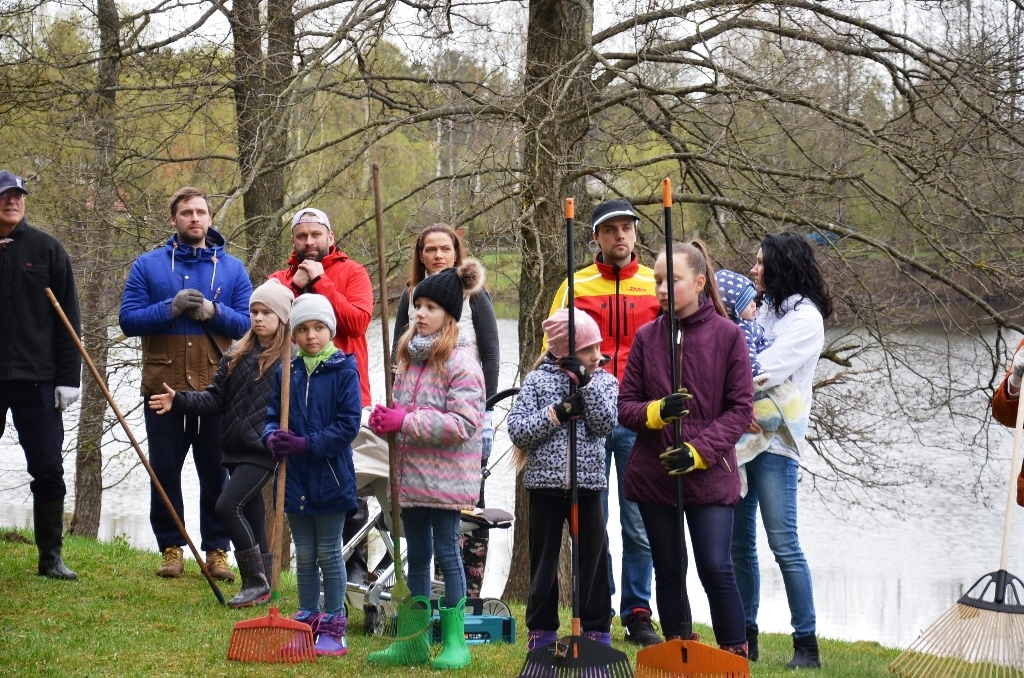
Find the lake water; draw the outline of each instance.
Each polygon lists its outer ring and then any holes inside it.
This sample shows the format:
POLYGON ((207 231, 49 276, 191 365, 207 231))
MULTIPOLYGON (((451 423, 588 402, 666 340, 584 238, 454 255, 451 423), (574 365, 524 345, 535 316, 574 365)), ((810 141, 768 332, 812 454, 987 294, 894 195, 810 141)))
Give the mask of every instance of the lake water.
MULTIPOLYGON (((1009 432, 998 427, 969 458, 943 452, 942 440, 961 440, 970 427, 937 409, 934 418, 910 426, 896 417, 879 424, 895 432, 884 453, 895 459, 911 460, 940 472, 881 494, 897 511, 878 510, 878 502, 811 478, 812 473, 824 471, 824 462, 816 457, 804 460, 810 473, 802 473, 799 512, 800 536, 812 572, 820 636, 851 640, 874 640, 890 646, 906 646, 982 575, 998 568, 1012 437, 1009 432)), ((157 549, 148 523, 149 479, 118 426, 108 437, 104 476, 105 486, 100 536, 104 541, 123 534, 137 548, 157 549)), ((23 456, 11 425, 0 441, 0 526, 31 526, 31 498, 23 456)), ((762 573, 761 629, 770 632, 791 632, 783 583, 762 532, 760 542, 762 573)), ((483 595, 500 596, 509 567, 512 530, 497 530, 493 532, 483 595)), ((127 376, 110 384, 138 439, 145 445, 137 377, 127 376)), ((487 482, 488 504, 514 512, 514 475, 507 456, 487 482)), ((517 328, 514 320, 499 320, 503 360, 500 387, 512 386, 516 371, 517 328)), ((198 486, 191 460, 186 463, 186 527, 198 546, 198 486)), ((373 324, 369 337, 372 388, 375 400, 383 400, 383 364, 381 358, 379 324, 373 324)), ((694 573, 687 580, 696 621, 709 622, 706 599, 694 573)), ((1022 574, 1022 548, 1011 547, 1008 570, 1022 574)), ((1010 544, 1024 544, 1024 521, 1017 517, 1010 544)), ((499 428, 493 460, 508 447, 503 428, 499 428)), ((73 492, 73 449, 65 464, 68 489, 73 492)), ((975 350, 971 341, 954 340, 954 348, 965 355, 975 350)), ((620 552, 619 530, 610 530, 612 553, 620 552)), ((976 398, 976 415, 984 418, 987 402, 976 398)), ((617 504, 613 497, 611 524, 617 524, 617 504)), ((977 378, 977 370, 970 366, 964 379, 977 378)), ((77 421, 77 408, 64 418, 70 423, 77 421)), ((76 567, 73 551, 67 557, 70 567, 76 567)), ((918 376, 906 369, 910 383, 918 376)), ((68 431, 68 450, 74 441, 68 431)))

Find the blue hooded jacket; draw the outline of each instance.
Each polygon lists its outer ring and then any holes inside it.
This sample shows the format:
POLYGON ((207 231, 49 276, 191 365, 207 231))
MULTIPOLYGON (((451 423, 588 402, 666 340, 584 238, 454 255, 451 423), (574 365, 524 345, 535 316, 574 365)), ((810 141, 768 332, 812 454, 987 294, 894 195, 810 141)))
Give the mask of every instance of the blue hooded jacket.
POLYGON ((206 323, 223 349, 239 338, 250 328, 249 307, 252 285, 242 262, 225 251, 225 239, 212 227, 207 233, 207 247, 183 246, 174 234, 161 247, 139 256, 134 263, 127 279, 119 314, 119 323, 126 336, 142 336, 143 365, 142 394, 148 396, 162 392, 163 381, 176 390, 201 391, 212 381, 220 357, 205 334, 202 323, 185 314, 174 317, 171 310, 172 301, 176 294, 186 288, 196 289, 215 304, 216 314, 206 323))
MULTIPOLYGON (((361 396, 358 372, 354 356, 337 351, 308 374, 302 357, 293 358, 291 365, 288 431, 306 438, 307 450, 305 454, 288 456, 285 498, 285 512, 310 515, 347 512, 356 508, 356 483, 351 445, 359 429, 361 412, 361 396)), ((281 382, 282 372, 279 367, 274 375, 273 390, 263 435, 264 445, 270 433, 280 428, 281 382)))

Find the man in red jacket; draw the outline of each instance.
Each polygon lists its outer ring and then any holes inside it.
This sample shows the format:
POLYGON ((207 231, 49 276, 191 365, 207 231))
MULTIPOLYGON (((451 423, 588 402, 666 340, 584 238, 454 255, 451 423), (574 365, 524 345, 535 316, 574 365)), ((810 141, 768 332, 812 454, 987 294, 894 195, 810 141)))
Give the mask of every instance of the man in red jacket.
POLYGON ((335 239, 328 216, 320 210, 308 207, 298 210, 293 217, 291 238, 294 250, 288 261, 288 268, 275 272, 270 276, 289 286, 295 296, 310 292, 322 295, 328 299, 337 319, 337 332, 333 342, 342 352, 355 354, 359 374, 362 406, 371 405, 368 371, 368 356, 366 334, 371 318, 373 303, 372 285, 366 269, 335 247, 335 239))

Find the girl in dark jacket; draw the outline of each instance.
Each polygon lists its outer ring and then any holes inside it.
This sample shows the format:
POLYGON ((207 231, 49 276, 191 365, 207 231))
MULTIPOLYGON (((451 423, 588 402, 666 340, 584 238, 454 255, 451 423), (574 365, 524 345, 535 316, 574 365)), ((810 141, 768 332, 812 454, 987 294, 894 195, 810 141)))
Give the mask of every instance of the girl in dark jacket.
MULTIPOLYGON (((708 597, 715 636, 722 648, 746 656, 744 612, 733 570, 730 546, 734 506, 739 498, 740 485, 734 447, 753 417, 753 382, 743 332, 727 318, 715 285, 713 267, 703 242, 677 243, 673 248, 674 302, 680 337, 678 359, 681 390, 676 393, 671 381, 668 317, 664 313, 637 331, 620 388, 618 407, 620 423, 639 434, 628 459, 625 482, 626 498, 638 503, 651 546, 662 630, 667 640, 681 637, 681 590, 687 563, 681 562, 676 494, 677 476, 683 473, 684 510, 692 541, 697 572, 708 597), (682 445, 675 450, 671 422, 679 421, 682 445)), ((669 311, 665 251, 660 252, 654 268, 657 295, 663 311, 669 311)))
POLYGON ((291 306, 292 333, 299 350, 291 364, 288 430, 280 429, 281 395, 281 371, 276 372, 264 436, 272 455, 278 460, 288 457, 285 503, 294 542, 299 611, 293 618, 309 625, 316 637, 316 655, 345 655, 347 651, 344 605, 347 575, 341 552, 342 528, 348 513, 356 508, 356 484, 351 444, 360 426, 361 396, 356 356, 343 354, 332 342, 336 331, 336 318, 328 298, 312 292, 298 296, 291 306), (324 612, 320 611, 321 575, 323 582, 324 612))
POLYGON ((242 589, 228 603, 228 607, 239 608, 267 602, 270 594, 268 575, 273 557, 270 550, 265 529, 265 510, 262 489, 272 476, 276 465, 261 439, 271 394, 271 379, 266 376, 278 368, 283 349, 289 344, 286 330, 292 296, 291 292, 277 281, 268 281, 253 291, 249 303, 251 329, 225 353, 219 364, 212 383, 204 391, 176 392, 163 383, 164 393, 150 397, 149 407, 162 415, 174 409, 188 415, 226 415, 221 437, 222 462, 231 474, 217 501, 215 511, 235 547, 235 556, 242 578, 242 589))

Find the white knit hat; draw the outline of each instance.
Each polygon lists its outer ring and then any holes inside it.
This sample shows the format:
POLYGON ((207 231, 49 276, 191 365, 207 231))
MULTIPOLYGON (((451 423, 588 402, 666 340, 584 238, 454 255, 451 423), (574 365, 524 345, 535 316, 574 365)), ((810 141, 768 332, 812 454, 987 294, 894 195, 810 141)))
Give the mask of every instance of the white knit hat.
POLYGON ((306 293, 295 298, 291 305, 291 330, 293 337, 297 327, 305 322, 313 320, 321 322, 330 329, 332 340, 336 333, 336 318, 329 301, 324 296, 314 293, 306 293))
POLYGON ((260 303, 264 305, 277 315, 283 323, 288 323, 293 296, 292 291, 276 279, 270 279, 255 289, 250 297, 249 306, 251 311, 253 303, 260 303))

